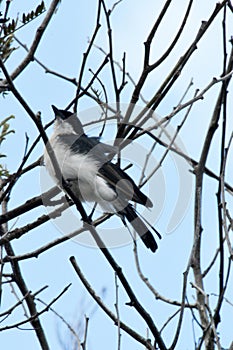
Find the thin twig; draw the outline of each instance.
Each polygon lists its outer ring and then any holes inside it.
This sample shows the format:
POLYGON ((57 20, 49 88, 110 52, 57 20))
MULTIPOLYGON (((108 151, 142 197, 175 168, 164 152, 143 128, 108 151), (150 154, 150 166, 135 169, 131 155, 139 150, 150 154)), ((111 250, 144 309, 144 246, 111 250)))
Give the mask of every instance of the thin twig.
MULTIPOLYGON (((55 310, 55 309, 50 306, 49 309, 51 311, 66 325, 69 330, 73 335, 75 339, 78 344, 79 348, 81 343, 78 335, 72 326, 65 320, 63 316, 62 316, 56 311, 55 310)), ((44 302, 44 301, 39 298, 36 298, 37 302, 38 301, 47 307, 48 307, 48 304, 44 302)))
POLYGON ((229 233, 227 226, 227 209, 225 197, 224 183, 225 177, 226 164, 228 155, 233 138, 233 133, 231 133, 228 144, 225 150, 223 160, 222 168, 222 172, 220 176, 221 182, 220 180, 221 196, 221 201, 223 213, 223 220, 222 224, 223 226, 227 244, 230 256, 233 258, 233 252, 232 245, 230 240, 229 233))
MULTIPOLYGON (((23 277, 19 264, 17 261, 10 262, 13 275, 13 279, 20 291, 22 295, 25 299, 30 315, 26 322, 30 321, 42 349, 45 350, 49 350, 49 346, 42 326, 39 318, 37 314, 38 314, 35 302, 33 296, 31 295, 23 277), (37 315, 37 317, 34 316, 37 315)), ((13 248, 9 242, 5 242, 4 247, 8 255, 13 256, 15 255, 13 248)), ((0 226, 0 230, 2 234, 6 233, 8 230, 8 226, 6 222, 0 226)), ((2 202, 2 208, 3 214, 7 212, 7 203, 5 198, 2 202)), ((9 326, 0 329, 0 331, 6 329, 18 327, 17 323, 11 327, 9 326)))
POLYGON ((97 16, 95 29, 86 51, 83 55, 83 58, 79 75, 78 83, 77 84, 76 97, 74 101, 74 112, 78 111, 77 110, 78 99, 80 94, 81 86, 84 73, 87 60, 88 56, 90 53, 96 37, 99 30, 101 26, 100 22, 101 8, 101 1, 99 0, 98 3, 97 16))
MULTIPOLYGON (((151 117, 151 114, 146 112, 151 109, 151 113, 155 110, 171 88, 175 82, 180 76, 183 69, 192 55, 195 51, 198 43, 201 39, 220 11, 224 6, 228 0, 226 0, 221 3, 218 3, 207 21, 203 22, 194 40, 188 48, 175 65, 171 72, 168 75, 158 90, 147 104, 133 121, 134 126, 136 122, 140 126, 144 125, 147 120, 151 117), (143 120, 142 117, 146 114, 147 114, 143 120)), ((128 124, 126 128, 122 126, 121 130, 119 130, 120 137, 125 137, 130 132, 131 128, 131 124, 128 124)), ((124 121, 127 124, 132 113, 133 108, 133 103, 136 103, 131 101, 132 102, 126 114, 124 121)), ((131 139, 136 135, 136 131, 135 128, 127 138, 131 139)), ((140 86, 141 82, 137 84, 140 86)), ((143 77, 144 80, 147 77, 143 77)), ((142 81, 142 85, 145 83, 142 81)), ((141 88, 138 89, 141 90, 141 88)))
POLYGON ((117 280, 117 275, 115 272, 115 283, 116 297, 116 301, 114 305, 116 310, 117 323, 118 333, 118 341, 117 350, 120 350, 121 346, 121 332, 120 321, 119 304, 119 294, 118 289, 119 291, 119 286, 117 280))
MULTIPOLYGON (((160 300, 168 304, 181 307, 182 306, 182 302, 178 302, 180 301, 170 299, 160 294, 150 282, 148 278, 143 273, 140 265, 139 258, 138 254, 136 241, 134 241, 134 254, 135 262, 138 274, 141 279, 152 293, 154 296, 156 300, 160 300)), ((185 303, 184 307, 185 306, 187 308, 191 308, 195 309, 197 307, 196 304, 185 303)))
MULTIPOLYGON (((162 165, 162 164, 166 158, 166 157, 171 149, 177 137, 187 118, 190 113, 193 106, 194 101, 189 107, 183 118, 183 119, 179 125, 177 126, 176 131, 171 139, 171 140, 163 155, 160 160, 158 164, 151 172, 143 182, 142 180, 141 186, 143 186, 157 171, 162 165)), ((195 93, 196 95, 196 92, 195 93)))
MULTIPOLYGON (((37 312, 30 317, 25 320, 18 322, 14 324, 5 326, 1 328, 0 327, 0 332, 14 328, 18 328, 23 325, 29 322, 30 322, 33 324, 37 319, 38 321, 39 316, 48 311, 53 304, 59 299, 60 299, 63 294, 68 290, 71 285, 70 283, 69 285, 64 288, 60 294, 56 297, 44 308, 41 311, 37 312)), ((42 349, 46 349, 46 347, 42 344, 42 349)), ((49 350, 49 347, 47 347, 48 350, 49 350)))
MULTIPOLYGON (((53 0, 50 5, 46 13, 46 15, 44 19, 38 28, 35 35, 34 39, 30 48, 27 55, 26 56, 13 72, 10 76, 12 81, 18 76, 22 73, 23 70, 27 67, 29 63, 33 61, 34 55, 44 34, 51 19, 54 14, 58 4, 60 0, 53 0)), ((9 82, 7 78, 6 80, 1 82, 3 86, 9 84, 9 82)))
POLYGON ((88 327, 89 321, 89 319, 86 315, 85 318, 85 326, 84 335, 84 339, 82 343, 81 344, 81 345, 83 349, 84 350, 86 350, 87 336, 88 327))
MULTIPOLYGON (((71 258, 70 256, 70 261, 75 271, 85 287, 89 293, 97 303, 104 311, 114 322, 115 325, 117 325, 117 319, 116 315, 113 314, 110 309, 106 307, 106 306, 101 299, 96 293, 87 280, 78 265, 76 259, 72 256, 71 258)), ((147 339, 144 338, 134 330, 127 325, 121 321, 120 320, 120 325, 123 330, 140 343, 144 345, 147 349, 153 350, 153 347, 149 344, 148 343, 147 339)))

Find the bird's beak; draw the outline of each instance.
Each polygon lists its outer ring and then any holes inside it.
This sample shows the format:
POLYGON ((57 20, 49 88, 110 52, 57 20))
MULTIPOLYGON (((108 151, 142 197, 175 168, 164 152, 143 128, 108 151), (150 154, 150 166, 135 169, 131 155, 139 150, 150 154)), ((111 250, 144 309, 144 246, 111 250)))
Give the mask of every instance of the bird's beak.
POLYGON ((58 109, 58 108, 53 105, 51 106, 54 112, 55 116, 55 118, 60 117, 62 120, 64 117, 62 111, 58 109))
POLYGON ((55 114, 58 114, 59 111, 58 108, 53 105, 51 106, 55 114))

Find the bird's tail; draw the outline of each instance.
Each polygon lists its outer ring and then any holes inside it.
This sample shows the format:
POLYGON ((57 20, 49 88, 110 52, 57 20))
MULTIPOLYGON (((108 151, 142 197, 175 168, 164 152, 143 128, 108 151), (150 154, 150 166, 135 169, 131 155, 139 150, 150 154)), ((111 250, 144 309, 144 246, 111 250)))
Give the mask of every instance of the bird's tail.
MULTIPOLYGON (((143 242, 146 246, 147 248, 151 249, 152 252, 155 252, 158 247, 158 246, 152 234, 148 229, 148 228, 142 220, 138 215, 132 206, 129 203, 124 209, 123 214, 135 230, 139 235, 143 242)), ((154 229, 153 229, 159 237, 161 237, 159 233, 154 229)))

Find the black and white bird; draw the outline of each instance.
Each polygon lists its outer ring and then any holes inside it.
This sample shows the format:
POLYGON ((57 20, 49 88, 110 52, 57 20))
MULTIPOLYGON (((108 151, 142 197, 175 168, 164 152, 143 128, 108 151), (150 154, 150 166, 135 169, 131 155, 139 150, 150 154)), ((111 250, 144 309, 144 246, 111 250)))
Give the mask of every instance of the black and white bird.
MULTIPOLYGON (((125 224, 125 218, 132 226, 139 235, 146 246, 154 253, 157 248, 157 244, 151 232, 143 220, 135 210, 130 202, 135 202, 150 208, 153 206, 151 200, 144 194, 141 191, 128 174, 110 160, 110 155, 116 152, 116 147, 102 143, 98 137, 89 137, 85 134, 81 123, 76 114, 65 110, 58 109, 54 106, 52 106, 55 116, 54 131, 50 139, 50 143, 55 155, 63 177, 69 184, 72 191, 81 201, 96 202, 102 207, 105 212, 115 213, 119 215, 125 224)), ((52 178, 57 182, 53 165, 47 152, 45 150, 44 159, 45 165, 52 178)), ((150 227, 160 238, 160 234, 154 228, 150 227)))

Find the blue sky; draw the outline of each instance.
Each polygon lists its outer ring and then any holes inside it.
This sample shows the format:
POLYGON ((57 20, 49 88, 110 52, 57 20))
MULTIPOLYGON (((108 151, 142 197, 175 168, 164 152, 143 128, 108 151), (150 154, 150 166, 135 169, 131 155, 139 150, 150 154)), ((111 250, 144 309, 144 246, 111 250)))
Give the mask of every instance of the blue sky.
MULTIPOLYGON (((105 288, 104 302, 114 311, 115 295, 114 274, 98 250, 81 245, 74 241, 69 241, 40 255, 38 259, 31 259, 20 264, 30 290, 35 291, 46 285, 50 286, 39 297, 49 303, 68 283, 73 282, 68 292, 54 305, 54 309, 60 313, 71 323, 84 320, 84 314, 90 317, 88 333, 88 348, 117 349, 117 329, 101 310, 95 308, 95 304, 76 277, 69 261, 71 255, 75 256, 88 280, 99 293, 105 288)), ((187 171, 187 177, 180 182, 179 171, 174 170, 177 165, 172 157, 162 166, 161 173, 165 182, 165 191, 160 213, 154 224, 163 234, 158 251, 154 256, 138 243, 142 269, 161 294, 170 298, 180 299, 183 273, 186 268, 193 237, 193 206, 192 201, 184 212, 183 219, 175 229, 168 234, 167 227, 180 191, 186 192, 187 185, 192 189, 191 182, 193 175, 187 171)), ((61 2, 37 51, 36 57, 47 67, 73 78, 78 76, 83 53, 86 49, 88 40, 94 29, 97 1, 73 1, 61 2)), ((143 43, 146 39, 154 20, 162 7, 163 1, 143 1, 124 0, 116 8, 112 16, 115 60, 120 62, 125 51, 127 70, 137 82, 142 67, 144 50, 143 43)), ((222 72, 222 34, 219 30, 223 15, 219 15, 185 68, 182 75, 157 111, 160 116, 170 114, 193 77, 194 85, 187 98, 191 98, 196 88, 204 89, 214 76, 218 77, 222 72)), ((51 103, 63 109, 75 95, 75 86, 45 72, 34 61, 14 82, 34 112, 41 111, 43 123, 47 123, 52 117, 51 103)), ((17 132, 10 136, 3 146, 3 152, 7 153, 7 165, 12 172, 18 167, 24 151, 26 131, 32 143, 37 134, 37 130, 18 102, 9 94, 5 99, 1 98, 1 116, 16 115, 11 125, 17 132)), ((148 100, 153 92, 157 90, 167 73, 177 61, 195 37, 202 20, 207 19, 215 6, 215 1, 195 1, 186 28, 178 46, 162 66, 151 75, 143 91, 143 96, 148 100)), ((190 156, 198 159, 219 88, 215 86, 206 95, 204 101, 197 102, 180 134, 180 138, 190 156)), ((138 277, 133 257, 132 246, 128 246, 112 249, 112 253, 123 269, 139 299, 150 312, 160 328, 169 316, 176 310, 155 299, 138 277)), ((217 231, 215 196, 217 185, 213 180, 206 180, 203 213, 204 236, 203 241, 203 267, 207 266, 215 251, 217 231)), ((178 28, 184 13, 183 2, 176 0, 172 5, 155 39, 152 51, 152 63, 166 49, 178 28)), ((24 254, 62 235, 51 221, 43 227, 35 230, 14 243, 16 254, 24 254)), ((15 207, 41 191, 41 183, 40 172, 36 170, 20 180, 13 192, 10 206, 15 207)), ((40 349, 32 331, 13 330, 1 334, 1 343, 12 349, 22 343, 22 348, 40 349)), ((51 349, 59 349, 58 330, 62 328, 62 336, 69 333, 52 313, 45 313, 41 318, 51 349)), ((128 299, 123 290, 119 288, 120 314, 123 320, 146 336, 146 327, 133 309, 123 306, 128 299)), ((224 303, 226 317, 220 326, 222 336, 223 346, 227 347, 232 339, 231 323, 233 310, 228 304, 224 303)), ((17 37, 29 46, 42 19, 43 15, 15 34, 17 37)), ((179 343, 178 349, 193 349, 193 336, 188 312, 182 329, 183 335, 179 343)), ((218 129, 207 163, 212 170, 219 171, 219 140, 220 132, 218 129)), ((15 0, 11 4, 10 16, 22 11, 26 12, 38 6, 36 1, 28 2, 24 0, 19 3, 15 0)), ((80 103, 79 110, 83 123, 89 119, 89 109, 95 105, 85 97, 80 103)), ((10 73, 25 55, 25 51, 20 47, 6 64, 10 73)), ((35 213, 20 217, 14 225, 18 228, 47 211, 41 207, 35 213)), ((94 49, 86 66, 95 69, 104 58, 98 49, 94 49)), ((141 349, 140 345, 133 341, 122 331, 122 349, 141 349)), ((107 86, 110 98, 114 97, 108 68, 101 75, 107 86)), ((205 285, 208 293, 218 293, 215 278, 207 278, 205 285)), ((97 41, 98 45, 107 49, 105 26, 103 23, 97 41)), ((162 197, 156 176, 151 183, 156 185, 152 200, 160 202, 162 197)), ((176 322, 172 322, 165 332, 165 341, 169 345, 176 322)), ((122 102, 127 103, 133 87, 129 82, 122 96, 122 102)), ((6 308, 14 302, 14 297, 6 293, 3 297, 3 304, 6 308)), ((31 161, 37 159, 43 152, 42 142, 34 152, 31 161)), ((232 21, 228 20, 228 36, 232 35, 232 21)), ((181 118, 183 114, 177 116, 171 128, 175 128, 181 118)), ((195 292, 188 286, 190 303, 195 292)), ((84 83, 91 79, 88 71, 84 77, 84 83)), ((23 314, 12 316, 9 322, 13 322, 23 314)), ((211 295, 210 302, 214 304, 217 298, 211 295)), ((228 138, 232 129, 232 125, 228 124, 228 138)), ((212 277, 219 272, 216 265, 212 277)), ((232 291, 226 296, 232 301, 232 291)), ((159 161, 162 152, 155 155, 159 161)), ((110 8, 114 2, 106 1, 110 8)), ((188 282, 194 280, 191 273, 188 282)), ((229 100, 233 97, 230 89, 229 100)), ((47 0, 46 7, 50 6, 47 0)))

